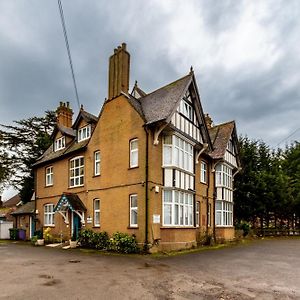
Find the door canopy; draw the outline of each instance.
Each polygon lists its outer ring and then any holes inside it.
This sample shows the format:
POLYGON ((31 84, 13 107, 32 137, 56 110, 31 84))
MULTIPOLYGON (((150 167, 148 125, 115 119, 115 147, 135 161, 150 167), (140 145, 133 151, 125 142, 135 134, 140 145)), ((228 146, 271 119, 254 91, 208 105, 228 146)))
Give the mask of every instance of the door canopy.
POLYGON ((65 224, 69 224, 68 214, 68 210, 69 210, 75 213, 80 217, 82 225, 83 224, 85 224, 84 212, 87 210, 85 206, 77 194, 69 193, 63 193, 60 199, 54 209, 54 211, 59 213, 63 216, 65 224))

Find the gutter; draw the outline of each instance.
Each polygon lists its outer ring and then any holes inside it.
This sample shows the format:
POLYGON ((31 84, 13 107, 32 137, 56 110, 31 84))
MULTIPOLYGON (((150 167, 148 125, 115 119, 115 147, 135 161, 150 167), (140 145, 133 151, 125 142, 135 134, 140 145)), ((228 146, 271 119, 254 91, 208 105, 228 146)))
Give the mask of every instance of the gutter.
POLYGON ((149 204, 148 193, 148 187, 149 167, 149 133, 147 128, 145 126, 144 129, 146 134, 146 138, 145 165, 145 232, 144 251, 147 252, 148 252, 148 208, 149 204))

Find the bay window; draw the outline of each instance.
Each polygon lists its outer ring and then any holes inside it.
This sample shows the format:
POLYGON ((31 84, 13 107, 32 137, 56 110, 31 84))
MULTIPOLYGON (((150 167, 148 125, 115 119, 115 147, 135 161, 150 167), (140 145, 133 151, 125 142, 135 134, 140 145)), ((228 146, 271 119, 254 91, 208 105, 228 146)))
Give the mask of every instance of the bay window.
POLYGON ((174 135, 170 136, 164 136, 163 151, 163 166, 175 166, 189 172, 193 173, 194 169, 193 156, 193 146, 181 138, 174 135))
POLYGON ((166 226, 189 226, 187 227, 193 226, 193 194, 188 193, 175 190, 163 190, 163 225, 166 226))
POLYGON ((216 203, 216 226, 232 226, 233 224, 233 203, 226 201, 221 200, 217 200, 216 203))

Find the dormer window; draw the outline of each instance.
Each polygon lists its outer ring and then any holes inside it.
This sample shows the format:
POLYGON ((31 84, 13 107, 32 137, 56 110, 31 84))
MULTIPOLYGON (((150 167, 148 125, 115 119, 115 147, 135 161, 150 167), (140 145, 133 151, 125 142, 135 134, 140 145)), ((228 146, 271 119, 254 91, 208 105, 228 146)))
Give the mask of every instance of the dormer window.
POLYGON ((83 127, 79 129, 78 130, 78 142, 85 140, 90 138, 91 134, 91 125, 88 125, 83 127))
POLYGON ((65 136, 61 137, 55 140, 54 145, 54 151, 58 151, 65 148, 65 137, 63 137, 65 136))

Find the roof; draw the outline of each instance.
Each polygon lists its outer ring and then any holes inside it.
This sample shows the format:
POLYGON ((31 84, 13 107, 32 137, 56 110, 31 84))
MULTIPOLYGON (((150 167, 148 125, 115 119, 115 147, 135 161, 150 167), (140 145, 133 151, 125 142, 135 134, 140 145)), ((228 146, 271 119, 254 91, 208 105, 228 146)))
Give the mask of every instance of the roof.
POLYGON ((15 195, 11 198, 8 200, 4 202, 3 203, 3 207, 12 207, 17 206, 17 204, 21 201, 20 194, 17 194, 15 195))
POLYGON ((173 111, 176 104, 180 101, 192 79, 193 74, 191 73, 187 75, 143 97, 139 99, 146 122, 146 124, 149 124, 167 119, 173 111))
POLYGON ((210 137, 213 144, 213 145, 214 150, 209 154, 215 159, 220 159, 224 157, 228 142, 229 141, 233 131, 235 127, 235 121, 231 121, 229 122, 224 123, 211 127, 209 130, 210 137))
POLYGON ((85 206, 77 194, 71 193, 63 193, 60 199, 54 209, 54 212, 62 210, 69 208, 70 209, 73 211, 85 211, 87 210, 85 206))
POLYGON ((71 153, 81 150, 85 149, 85 148, 89 141, 89 139, 79 142, 73 141, 63 149, 56 151, 53 150, 53 145, 50 146, 44 153, 33 165, 34 166, 36 166, 46 162, 52 161, 58 158, 71 153))
POLYGON ((72 124, 72 128, 76 128, 78 125, 81 119, 83 119, 88 123, 97 123, 98 121, 98 117, 90 113, 89 113, 81 108, 79 113, 73 125, 72 124))
POLYGON ((20 207, 15 211, 11 213, 11 215, 15 215, 28 214, 34 214, 35 212, 35 201, 30 201, 26 203, 20 207))

